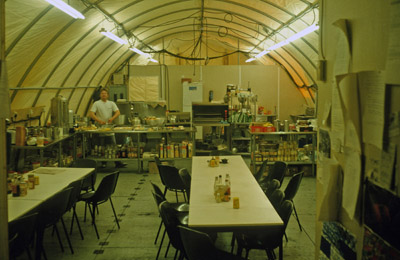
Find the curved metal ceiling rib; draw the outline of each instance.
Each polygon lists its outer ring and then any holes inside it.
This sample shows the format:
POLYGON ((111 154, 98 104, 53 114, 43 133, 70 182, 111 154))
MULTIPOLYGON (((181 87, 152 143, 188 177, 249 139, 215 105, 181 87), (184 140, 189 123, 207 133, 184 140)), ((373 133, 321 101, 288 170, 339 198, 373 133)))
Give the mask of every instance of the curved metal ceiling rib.
MULTIPOLYGON (((225 37, 241 42, 241 51, 245 52, 255 48, 261 51, 268 40, 271 44, 271 33, 275 35, 275 42, 285 39, 292 34, 297 32, 306 26, 310 25, 312 16, 303 17, 306 10, 312 10, 318 2, 302 0, 253 0, 249 1, 239 0, 224 0, 206 1, 202 8, 201 4, 202 0, 177 0, 173 1, 159 0, 150 1, 138 0, 124 0, 120 1, 106 0, 70 0, 70 4, 78 6, 86 16, 86 20, 72 20, 60 15, 58 10, 49 5, 39 5, 36 15, 23 28, 19 28, 19 33, 8 45, 6 51, 8 56, 12 58, 17 57, 11 54, 28 46, 32 53, 32 59, 27 61, 13 76, 12 82, 17 82, 10 88, 17 89, 11 94, 12 101, 16 98, 19 88, 40 85, 44 90, 53 83, 62 88, 71 82, 72 86, 100 84, 106 81, 115 68, 128 57, 134 57, 135 53, 131 53, 115 43, 109 42, 100 34, 95 35, 96 28, 101 27, 108 20, 116 21, 120 20, 117 25, 124 29, 128 28, 128 32, 148 46, 159 45, 161 41, 173 41, 173 37, 179 34, 187 34, 193 38, 193 32, 198 34, 207 31, 210 43, 215 49, 215 41, 219 41, 217 28, 226 28, 228 32, 225 37), (50 18, 58 21, 59 25, 48 40, 42 41, 41 48, 36 48, 35 43, 30 46, 26 43, 29 39, 26 35, 39 29, 52 30, 52 26, 42 21, 50 18), (43 77, 39 78, 30 76, 38 70, 40 65, 43 77), (43 66, 52 54, 55 60, 44 68, 43 66), (71 38, 65 48, 61 48, 63 40, 71 38), (194 12, 193 17, 185 18, 185 13, 194 12), (207 19, 205 23, 199 20, 199 16, 207 19), (203 30, 197 29, 201 25, 205 26, 203 30), (284 27, 288 31, 280 31, 284 27), (108 55, 100 55, 106 51, 108 55), (153 24, 158 27, 148 27, 153 24), (196 19, 198 23, 191 23, 196 19), (54 53, 57 49, 62 51, 54 53), (60 18, 54 16, 58 14, 60 18), (173 22, 182 20, 178 23, 173 22)), ((277 50, 267 55, 273 60, 280 59, 279 63, 288 68, 292 75, 299 79, 298 84, 306 85, 313 82, 315 67, 313 58, 317 53, 317 38, 308 36, 277 50)), ((24 7, 23 1, 6 1, 6 13, 8 5, 13 5, 13 11, 24 7)), ((42 91, 36 93, 33 104, 37 105, 42 91)), ((72 89, 68 99, 74 95, 76 89, 72 89)), ((238 50, 233 45, 230 50, 238 50)), ((87 95, 85 90, 81 100, 87 95)), ((56 96, 63 90, 59 89, 56 96)), ((7 32, 13 28, 6 28, 7 32)))

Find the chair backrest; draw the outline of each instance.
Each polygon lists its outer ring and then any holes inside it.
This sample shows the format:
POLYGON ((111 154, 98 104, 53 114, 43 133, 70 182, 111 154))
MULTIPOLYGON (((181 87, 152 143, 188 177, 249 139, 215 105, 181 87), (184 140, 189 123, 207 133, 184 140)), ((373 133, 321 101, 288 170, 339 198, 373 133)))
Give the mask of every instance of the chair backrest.
POLYGON ((159 168, 160 175, 162 180, 164 180, 164 185, 169 189, 184 190, 185 186, 179 174, 179 170, 175 167, 167 165, 160 165, 159 168))
POLYGON ((276 161, 272 166, 269 173, 269 181, 276 179, 280 182, 280 185, 282 185, 284 177, 286 173, 287 169, 287 164, 284 162, 280 161, 276 161))
POLYGON ((151 186, 152 185, 154 193, 161 197, 165 200, 166 200, 166 199, 162 191, 159 187, 159 186, 155 184, 151 181, 150 182, 151 186))
POLYGON ((266 196, 269 197, 271 196, 273 192, 279 188, 281 186, 279 181, 275 179, 274 179, 269 182, 265 191, 266 196))
POLYGON ((38 213, 35 213, 30 215, 24 216, 14 220, 8 223, 9 236, 9 249, 11 258, 15 257, 21 254, 28 245, 32 242, 37 223, 38 213))
POLYGON ((67 186, 72 188, 70 195, 69 201, 68 202, 66 211, 69 211, 72 207, 78 200, 80 196, 83 179, 72 182, 67 186))
POLYGON ((66 211, 68 203, 70 198, 70 194, 74 188, 68 186, 67 188, 57 193, 50 198, 45 201, 40 205, 39 212, 38 222, 41 227, 45 227, 50 226, 57 222, 62 216, 66 211))
POLYGON ((289 200, 284 200, 281 204, 277 211, 281 218, 284 223, 284 231, 286 228, 293 210, 293 202, 292 202, 289 200))
POLYGON ((155 156, 157 157, 154 157, 157 167, 161 181, 164 186, 165 186, 165 183, 162 176, 160 172, 161 170, 160 171, 160 166, 162 165, 160 160, 159 157, 155 156))
POLYGON ((84 179, 82 185, 82 190, 87 190, 90 188, 94 187, 95 181, 96 183, 97 171, 97 163, 95 160, 89 159, 78 159, 73 162, 72 167, 77 168, 95 168, 95 171, 86 177, 84 179))
POLYGON ((285 200, 293 200, 299 188, 304 172, 301 172, 294 175, 293 175, 284 191, 285 195, 285 200))
POLYGON ((264 160, 258 171, 254 176, 257 182, 259 182, 261 179, 265 171, 267 166, 268 160, 264 160))
POLYGON ((186 253, 189 260, 217 260, 217 256, 216 252, 215 247, 210 237, 205 233, 186 227, 182 226, 178 226, 181 236, 184 248, 186 253))
POLYGON ((160 204, 159 209, 160 207, 160 214, 166 229, 169 238, 171 243, 175 249, 182 250, 180 251, 185 252, 184 249, 180 234, 178 229, 179 221, 176 215, 178 213, 172 208, 170 203, 166 201, 165 201, 160 204))
POLYGON ((224 150, 211 150, 210 155, 213 156, 226 156, 234 154, 230 151, 224 150))
POLYGON ((190 199, 190 195, 191 181, 191 177, 187 169, 185 168, 183 168, 179 170, 179 174, 184 185, 185 185, 185 189, 188 196, 188 199, 190 199))
POLYGON ((90 200, 94 202, 103 202, 108 200, 114 192, 116 187, 117 182, 119 173, 119 171, 116 171, 105 176, 101 181, 95 192, 95 193, 90 200))
POLYGON ((151 191, 154 199, 156 203, 158 211, 159 209, 160 211, 160 204, 165 201, 166 201, 163 197, 155 193, 153 192, 155 191, 151 191))
POLYGON ((278 210, 283 200, 285 195, 281 190, 278 189, 274 191, 269 198, 269 199, 271 203, 275 209, 276 210, 278 210))

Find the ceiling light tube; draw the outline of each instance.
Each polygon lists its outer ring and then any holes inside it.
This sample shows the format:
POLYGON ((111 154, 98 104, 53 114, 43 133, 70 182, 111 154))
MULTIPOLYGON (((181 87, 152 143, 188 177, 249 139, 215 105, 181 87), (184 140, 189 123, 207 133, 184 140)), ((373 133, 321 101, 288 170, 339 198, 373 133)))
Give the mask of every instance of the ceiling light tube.
POLYGON ((145 53, 142 51, 136 48, 131 48, 129 49, 136 53, 144 56, 150 57, 150 54, 146 53, 145 53))
POLYGON ((156 63, 158 63, 158 61, 152 58, 150 58, 150 61, 156 63))
POLYGON ((256 60, 253 56, 252 58, 250 58, 245 61, 246 63, 256 60))
POLYGON ((76 19, 85 19, 85 17, 78 11, 66 3, 61 0, 44 0, 46 1, 55 7, 59 9, 69 15, 76 19))
POLYGON ((124 45, 128 44, 129 43, 125 40, 121 38, 110 32, 108 32, 103 28, 100 30, 101 34, 102 34, 107 37, 115 41, 116 42, 121 44, 124 45))
POLYGON ((319 26, 315 24, 313 24, 305 29, 293 35, 287 39, 280 42, 272 46, 256 55, 255 57, 258 58, 270 52, 288 44, 298 39, 303 37, 308 34, 309 34, 314 31, 319 29, 319 26))

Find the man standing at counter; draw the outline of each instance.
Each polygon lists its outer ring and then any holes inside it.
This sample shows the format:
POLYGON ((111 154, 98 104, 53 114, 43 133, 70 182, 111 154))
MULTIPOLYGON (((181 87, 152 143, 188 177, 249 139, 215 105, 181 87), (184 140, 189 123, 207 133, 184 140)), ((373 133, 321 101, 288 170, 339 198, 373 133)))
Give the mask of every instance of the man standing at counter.
MULTIPOLYGON (((105 88, 100 89, 100 100, 95 101, 90 111, 90 117, 94 120, 101 125, 110 124, 121 114, 116 104, 112 101, 108 101, 109 95, 109 91, 105 88)), ((100 136, 101 140, 101 146, 108 145, 116 145, 115 134, 105 134, 100 136)), ((115 162, 115 167, 124 167, 127 165, 119 161, 115 162)), ((105 168, 106 166, 106 162, 102 161, 102 167, 105 168)))

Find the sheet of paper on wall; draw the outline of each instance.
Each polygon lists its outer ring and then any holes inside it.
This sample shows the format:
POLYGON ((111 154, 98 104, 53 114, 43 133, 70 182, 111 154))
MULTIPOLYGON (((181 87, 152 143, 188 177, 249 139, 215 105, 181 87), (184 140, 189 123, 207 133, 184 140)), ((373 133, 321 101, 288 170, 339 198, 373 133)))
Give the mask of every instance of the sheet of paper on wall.
POLYGON ((326 102, 324 106, 324 110, 321 121, 323 126, 330 128, 331 126, 330 118, 331 112, 331 102, 326 102))
POLYGON ((394 113, 393 112, 390 116, 389 131, 389 137, 392 138, 399 136, 400 136, 400 112, 398 111, 394 113))
POLYGON ((400 84, 400 75, 399 71, 400 63, 400 1, 396 0, 391 2, 390 11, 391 15, 390 20, 389 40, 389 44, 387 53, 386 66, 385 66, 387 74, 386 83, 393 84, 400 84))
POLYGON ((345 118, 352 120, 357 129, 360 127, 358 122, 360 117, 359 110, 359 103, 358 84, 357 73, 350 73, 342 76, 340 81, 337 80, 337 84, 339 89, 340 96, 344 107, 344 111, 345 118))
POLYGON ((350 35, 348 30, 347 19, 339 19, 332 24, 337 28, 337 39, 336 53, 334 67, 334 76, 344 75, 349 73, 350 63, 351 58, 350 41, 350 35))
POLYGON ((2 60, 0 64, 0 118, 8 118, 10 115, 10 102, 8 84, 7 70, 6 65, 6 61, 2 60))
POLYGON ((318 158, 318 180, 322 186, 322 199, 320 200, 319 211, 317 214, 317 219, 320 221, 330 221, 337 220, 340 204, 342 192, 342 179, 341 168, 338 162, 334 159, 322 158, 318 158))
POLYGON ((332 85, 332 97, 331 120, 331 142, 332 150, 338 152, 342 152, 342 148, 344 144, 344 138, 345 130, 343 112, 343 107, 340 94, 336 84, 336 80, 334 78, 332 85))
POLYGON ((392 185, 394 164, 396 153, 396 145, 392 143, 389 143, 387 151, 384 150, 383 149, 381 153, 380 170, 378 173, 377 180, 376 180, 380 186, 388 190, 390 190, 392 185))
POLYGON ((344 149, 345 158, 343 178, 342 201, 342 206, 345 210, 350 218, 353 219, 355 215, 357 208, 360 188, 361 182, 361 154, 346 146, 344 149))
POLYGON ((345 147, 349 147, 358 152, 361 153, 361 149, 359 133, 354 125, 353 121, 349 120, 346 120, 345 127, 345 143, 344 141, 345 147))
POLYGON ((377 148, 382 149, 383 138, 385 119, 384 121, 385 105, 385 73, 382 71, 367 71, 358 73, 359 78, 360 90, 361 94, 363 98, 363 111, 362 120, 363 138, 363 142, 375 145, 377 148))

